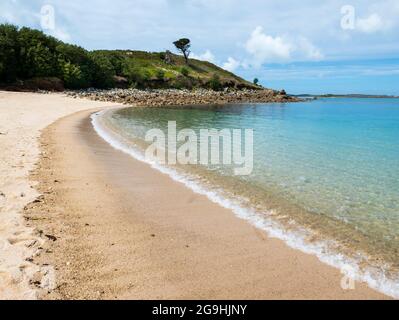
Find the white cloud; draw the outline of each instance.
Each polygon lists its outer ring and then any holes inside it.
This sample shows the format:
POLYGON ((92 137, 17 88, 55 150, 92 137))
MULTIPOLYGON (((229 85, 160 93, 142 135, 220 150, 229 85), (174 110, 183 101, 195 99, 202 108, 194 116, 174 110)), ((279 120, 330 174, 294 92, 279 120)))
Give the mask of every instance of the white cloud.
POLYGON ((289 60, 291 57, 291 51, 292 49, 290 44, 285 42, 281 37, 274 37, 267 35, 263 33, 263 27, 258 26, 252 33, 245 45, 245 48, 248 53, 252 55, 253 59, 253 63, 259 66, 260 65, 266 62, 285 61, 289 60))
POLYGON ((197 55, 194 53, 191 54, 191 58, 199 60, 206 61, 213 63, 215 63, 215 57, 213 53, 209 50, 206 50, 205 52, 199 55, 197 55))
POLYGON ((229 57, 227 61, 222 65, 222 68, 231 72, 235 71, 241 64, 240 62, 231 57, 229 57))
POLYGON ((277 36, 275 37, 265 34, 262 27, 258 26, 251 34, 249 39, 245 44, 245 49, 251 56, 250 62, 243 63, 246 64, 258 67, 265 63, 273 63, 299 61, 317 61, 323 59, 323 55, 319 49, 306 38, 302 36, 295 37, 281 36, 277 36))
POLYGON ((319 49, 310 42, 307 38, 303 37, 299 37, 297 47, 298 51, 302 53, 304 57, 310 60, 318 61, 323 59, 323 55, 319 49))
POLYGON ((373 33, 390 29, 391 25, 391 23, 388 19, 384 21, 377 13, 373 13, 369 17, 365 18, 358 18, 356 22, 356 26, 357 30, 358 30, 365 33, 373 33))

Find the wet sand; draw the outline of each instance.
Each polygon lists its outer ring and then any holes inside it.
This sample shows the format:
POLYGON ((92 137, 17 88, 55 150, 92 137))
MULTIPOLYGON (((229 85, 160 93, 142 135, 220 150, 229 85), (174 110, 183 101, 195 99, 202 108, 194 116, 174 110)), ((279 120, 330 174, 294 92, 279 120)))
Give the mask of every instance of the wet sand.
POLYGON ((383 299, 387 297, 369 288, 364 284, 356 283, 354 290, 342 290, 341 285, 342 275, 340 271, 322 263, 315 257, 292 249, 279 240, 270 238, 263 232, 236 217, 231 211, 223 208, 152 168, 111 147, 96 134, 88 118, 94 110, 80 112, 62 119, 49 126, 42 134, 41 147, 45 153, 31 179, 39 181, 39 190, 43 195, 39 202, 31 204, 25 214, 29 225, 36 228, 50 240, 45 242, 41 254, 34 258, 34 264, 55 266, 56 290, 41 290, 41 297, 45 299, 383 299))

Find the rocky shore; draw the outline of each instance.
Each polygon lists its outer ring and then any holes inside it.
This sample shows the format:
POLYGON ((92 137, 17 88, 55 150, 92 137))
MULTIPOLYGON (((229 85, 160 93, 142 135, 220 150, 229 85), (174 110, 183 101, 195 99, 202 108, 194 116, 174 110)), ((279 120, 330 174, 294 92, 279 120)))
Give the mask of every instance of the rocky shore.
POLYGON ((94 89, 74 91, 67 92, 68 96, 76 98, 87 98, 91 100, 99 101, 120 103, 129 105, 144 106, 173 106, 196 105, 239 103, 264 103, 297 102, 302 100, 289 96, 284 91, 277 91, 269 89, 255 90, 235 90, 215 91, 202 89, 196 90, 179 90, 175 89, 153 90, 123 89, 100 90, 94 89))

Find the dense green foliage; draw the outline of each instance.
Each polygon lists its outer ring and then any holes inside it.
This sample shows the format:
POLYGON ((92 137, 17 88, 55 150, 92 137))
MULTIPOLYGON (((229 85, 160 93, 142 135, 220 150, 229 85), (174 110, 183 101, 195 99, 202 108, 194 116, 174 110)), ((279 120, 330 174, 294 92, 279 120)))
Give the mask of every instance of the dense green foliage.
POLYGON ((2 25, 0 31, 0 81, 10 81, 14 80, 17 76, 18 70, 19 69, 17 57, 20 51, 18 43, 18 32, 17 28, 11 25, 2 25))
POLYGON ((113 76, 116 72, 114 66, 105 55, 91 53, 80 47, 74 45, 66 44, 40 31, 27 28, 18 29, 17 27, 6 24, 0 25, 0 83, 11 83, 17 80, 22 80, 34 78, 56 77, 62 79, 67 88, 84 88, 92 86, 102 88, 113 87, 113 76))
POLYGON ((182 67, 184 68, 181 68, 181 74, 187 77, 189 75, 189 71, 186 67, 182 67))
POLYGON ((209 82, 210 89, 217 91, 221 90, 222 88, 222 83, 221 85, 220 77, 216 74, 214 74, 209 82))
POLYGON ((224 87, 254 87, 252 84, 208 62, 189 59, 187 64, 184 56, 176 55, 169 52, 154 53, 126 50, 109 50, 88 51, 78 46, 65 43, 40 31, 27 28, 19 29, 15 26, 3 23, 0 27, 0 84, 14 84, 21 80, 40 79, 61 79, 66 88, 75 89, 92 87, 101 88, 109 88, 121 85, 140 88, 182 88, 205 87, 218 90, 224 87))

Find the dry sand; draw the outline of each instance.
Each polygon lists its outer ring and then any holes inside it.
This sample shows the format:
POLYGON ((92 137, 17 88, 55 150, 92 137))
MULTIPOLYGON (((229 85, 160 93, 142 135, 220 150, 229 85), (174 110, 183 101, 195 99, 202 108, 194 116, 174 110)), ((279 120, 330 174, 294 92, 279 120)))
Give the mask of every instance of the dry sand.
POLYGON ((53 270, 51 266, 36 266, 30 261, 47 237, 42 237, 34 230, 26 226, 23 217, 23 208, 39 195, 34 188, 34 183, 28 180, 29 173, 34 167, 39 158, 39 150, 38 139, 41 130, 59 118, 78 111, 101 106, 112 106, 109 104, 68 98, 61 94, 55 94, 47 95, 43 94, 0 92, 0 230, 0 299, 33 299, 37 298, 37 291, 29 284, 40 280, 41 286, 50 288, 54 285, 53 270))
POLYGON ((34 259, 35 263, 52 265, 56 268, 57 289, 42 297, 49 299, 381 299, 386 297, 370 289, 364 284, 357 283, 354 290, 342 290, 341 285, 342 274, 337 270, 323 264, 315 257, 289 248, 280 240, 268 238, 266 234, 234 216, 232 212, 213 203, 205 197, 194 193, 183 185, 147 165, 113 149, 94 132, 89 119, 90 112, 84 111, 62 119, 46 129, 42 137, 42 142, 47 158, 42 158, 34 179, 41 181, 40 190, 45 195, 40 203, 32 204, 27 212, 31 222, 45 233, 54 236, 56 241, 44 243, 44 253, 34 259))
POLYGON ((323 264, 315 257, 288 248, 282 241, 268 238, 266 234, 234 216, 232 212, 217 205, 143 163, 115 150, 95 134, 88 117, 92 111, 79 112, 59 120, 44 130, 41 139, 41 158, 28 181, 28 175, 39 159, 39 137, 41 130, 59 118, 77 111, 93 108, 100 109, 111 105, 104 103, 69 99, 61 95, 20 94, 0 92, 0 133, 1 158, 0 203, 0 298, 89 299, 183 299, 218 299, 285 299, 382 299, 386 297, 370 289, 364 284, 357 283, 355 290, 342 290, 340 271, 323 264))

